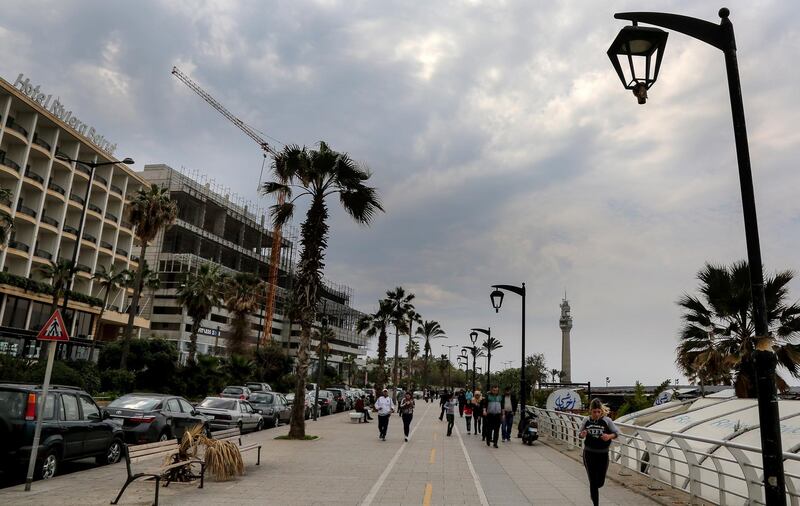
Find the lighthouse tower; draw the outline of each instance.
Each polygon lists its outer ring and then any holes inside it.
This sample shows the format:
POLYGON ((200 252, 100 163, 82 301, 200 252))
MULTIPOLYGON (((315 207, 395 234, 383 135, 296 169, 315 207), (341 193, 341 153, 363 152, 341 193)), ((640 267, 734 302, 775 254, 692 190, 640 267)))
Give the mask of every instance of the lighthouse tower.
POLYGON ((572 381, 571 376, 571 361, 570 338, 570 334, 572 327, 572 318, 570 314, 570 306, 565 294, 564 298, 560 304, 561 312, 559 323, 562 333, 562 354, 561 367, 562 381, 568 383, 572 381))

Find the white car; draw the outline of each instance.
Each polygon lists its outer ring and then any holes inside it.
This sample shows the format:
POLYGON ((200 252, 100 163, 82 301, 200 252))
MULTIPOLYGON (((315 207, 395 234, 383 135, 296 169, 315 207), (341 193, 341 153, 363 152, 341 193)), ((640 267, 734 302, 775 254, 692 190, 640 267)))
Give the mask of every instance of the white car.
POLYGON ((251 406, 249 402, 241 399, 236 399, 217 397, 206 397, 203 401, 196 406, 196 411, 214 419, 209 421, 209 425, 212 430, 220 430, 238 427, 243 432, 250 430, 260 431, 264 426, 264 421, 261 414, 257 413, 255 409, 251 406))

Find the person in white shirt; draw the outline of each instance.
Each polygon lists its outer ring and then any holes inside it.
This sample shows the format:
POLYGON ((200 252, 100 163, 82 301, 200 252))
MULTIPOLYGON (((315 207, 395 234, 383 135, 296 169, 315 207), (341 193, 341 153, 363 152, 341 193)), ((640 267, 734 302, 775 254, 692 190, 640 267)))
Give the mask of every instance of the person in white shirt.
POLYGON ((376 400, 374 407, 378 414, 378 420, 379 438, 384 441, 386 440, 386 435, 388 428, 388 424, 391 414, 395 411, 393 402, 389 395, 388 389, 384 389, 381 397, 376 400))

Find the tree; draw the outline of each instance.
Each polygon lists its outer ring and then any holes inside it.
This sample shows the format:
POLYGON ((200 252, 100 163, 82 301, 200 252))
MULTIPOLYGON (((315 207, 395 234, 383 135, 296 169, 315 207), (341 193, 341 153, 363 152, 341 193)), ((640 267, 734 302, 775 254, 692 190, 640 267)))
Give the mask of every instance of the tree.
POLYGON ((417 335, 424 339, 423 354, 424 352, 424 380, 425 386, 429 386, 429 364, 431 353, 431 340, 439 338, 446 338, 445 333, 437 321, 426 321, 423 322, 422 326, 417 328, 417 335))
POLYGON ((128 320, 123 337, 123 350, 120 363, 120 369, 127 369, 127 357, 133 330, 134 319, 137 313, 145 264, 145 255, 149 241, 153 240, 161 229, 173 223, 177 217, 177 204, 169 198, 169 190, 153 184, 148 188, 139 189, 130 207, 130 220, 135 228, 135 234, 140 243, 139 265, 135 275, 134 290, 128 316, 128 320))
POLYGON ((554 368, 549 371, 551 376, 551 381, 554 383, 558 382, 559 374, 560 376, 560 371, 554 368))
POLYGON ((395 388, 392 397, 396 400, 397 391, 399 367, 398 361, 399 357, 399 334, 408 332, 408 315, 414 311, 414 307, 411 302, 415 296, 413 293, 406 293, 402 287, 397 287, 393 290, 387 291, 385 300, 389 302, 391 309, 391 320, 395 330, 395 346, 393 366, 393 384, 395 388))
MULTIPOLYGON (((489 337, 486 341, 483 342, 482 347, 487 353, 487 378, 491 379, 490 378, 490 370, 491 372, 490 364, 492 352, 502 347, 502 345, 499 340, 493 337, 489 337)), ((488 389, 492 387, 490 383, 486 388, 488 389)))
POLYGON ((108 303, 112 291, 118 288, 126 286, 129 284, 131 277, 130 271, 126 269, 120 269, 113 262, 108 270, 106 267, 101 265, 99 270, 97 270, 93 276, 94 281, 99 284, 101 288, 104 292, 103 303, 100 309, 100 312, 95 321, 94 331, 93 329, 94 340, 98 339, 101 327, 101 321, 108 303))
MULTIPOLYGON (((408 311, 407 315, 408 321, 408 327, 409 344, 415 339, 414 328, 414 324, 422 325, 422 318, 420 314, 413 308, 408 311)), ((409 356, 408 369, 408 373, 409 377, 412 376, 412 357, 409 356)), ((419 352, 419 347, 417 344, 417 355, 419 352)))
POLYGON ((387 331, 388 327, 391 323, 392 309, 390 303, 382 299, 379 303, 379 309, 374 313, 365 315, 358 321, 356 326, 357 332, 366 334, 366 336, 370 338, 378 336, 378 350, 377 366, 378 372, 374 387, 377 395, 377 393, 382 391, 386 382, 386 364, 387 342, 388 338, 387 331))
POLYGON ((237 355, 232 355, 225 360, 224 370, 234 384, 242 384, 251 379, 255 371, 255 364, 253 360, 248 357, 237 355))
MULTIPOLYGON (((0 250, 4 247, 14 226, 13 219, 10 214, 0 209, 0 250)), ((10 189, 6 188, 0 188, 0 203, 10 206, 11 204, 12 193, 10 189)))
POLYGON ((528 382, 532 387, 537 383, 543 383, 547 381, 548 372, 547 371, 544 354, 538 353, 526 357, 526 374, 528 378, 528 382))
POLYGON ((52 298, 50 313, 54 313, 58 306, 59 298, 63 297, 68 288, 76 269, 71 261, 62 259, 56 261, 51 261, 45 266, 38 268, 39 272, 44 279, 49 279, 53 288, 52 298))
POLYGON ((256 372, 258 380, 270 383, 273 388, 277 390, 277 386, 273 384, 278 382, 284 376, 292 372, 292 359, 285 354, 281 346, 275 341, 271 340, 263 346, 259 347, 255 354, 255 358, 256 372))
POLYGON ((413 362, 415 358, 419 355, 420 349, 419 343, 410 339, 406 347, 406 352, 408 364, 408 373, 409 379, 413 374, 413 362))
POLYGON ((203 264, 194 272, 187 273, 185 280, 180 286, 177 292, 177 302, 187 309, 187 314, 192 320, 188 360, 190 364, 195 361, 195 357, 197 345, 197 334, 202 322, 208 315, 213 308, 219 304, 221 296, 220 287, 222 276, 219 271, 219 266, 215 264, 203 264))
MULTIPOLYGON (((676 362, 687 378, 699 380, 703 384, 730 384, 732 376, 738 397, 756 397, 756 387, 754 359, 755 342, 749 270, 747 262, 740 261, 728 266, 719 266, 708 263, 698 273, 700 297, 686 294, 677 302, 684 311, 682 317, 684 324, 679 337, 676 362)), ((788 304, 788 286, 794 275, 790 270, 765 277, 765 292, 769 337, 780 367, 796 378, 800 378, 800 345, 795 344, 800 328, 800 304, 788 304)), ((786 381, 776 373, 776 383, 783 392, 788 388, 786 381)))
MULTIPOLYGON (((287 146, 275 156, 273 170, 276 180, 264 184, 262 191, 267 194, 276 194, 279 202, 270 208, 274 226, 284 226, 294 214, 296 199, 307 195, 312 200, 301 228, 301 249, 295 288, 298 306, 301 333, 297 356, 297 382, 295 388, 296 400, 305 397, 305 384, 309 363, 309 348, 322 279, 329 228, 328 223, 329 212, 326 198, 335 194, 339 195, 339 202, 346 212, 359 224, 368 225, 378 211, 383 211, 376 190, 365 184, 371 174, 351 160, 347 154, 335 152, 324 142, 320 142, 318 150, 310 150, 294 145, 287 146), (299 194, 293 198, 293 190, 299 190, 299 194)), ((292 439, 305 439, 304 405, 300 401, 293 404, 292 420, 288 437, 292 439)))
POLYGON ((343 362, 347 369, 347 384, 352 386, 353 382, 353 368, 356 359, 355 355, 348 355, 344 357, 343 362))
POLYGON ((245 345, 250 327, 248 316, 257 310, 260 296, 265 290, 265 284, 251 273, 239 272, 225 286, 222 296, 225 307, 232 315, 231 327, 232 331, 228 339, 228 353, 232 355, 236 354, 241 355, 245 353, 245 345))
POLYGON ((633 396, 625 396, 625 401, 617 412, 617 416, 621 416, 628 413, 642 410, 652 406, 652 401, 647 397, 644 386, 638 381, 636 381, 633 396))
MULTIPOLYGON (((318 360, 317 371, 318 375, 321 372, 325 373, 327 364, 327 358, 330 353, 330 348, 329 341, 335 338, 334 330, 328 327, 324 327, 319 331, 314 331, 313 338, 318 341, 317 349, 316 351, 318 360)), ((321 384, 319 388, 323 388, 321 384)))

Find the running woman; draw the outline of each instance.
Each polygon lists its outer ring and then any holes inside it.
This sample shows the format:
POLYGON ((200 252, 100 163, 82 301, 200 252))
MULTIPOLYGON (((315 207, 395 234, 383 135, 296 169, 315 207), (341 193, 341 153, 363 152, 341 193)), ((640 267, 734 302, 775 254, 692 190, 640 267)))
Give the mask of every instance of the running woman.
POLYGON ((619 430, 608 416, 609 409, 599 399, 595 398, 590 402, 590 415, 583 420, 579 436, 584 442, 583 459, 590 485, 590 495, 594 506, 599 506, 599 490, 604 484, 609 463, 608 451, 612 440, 618 437, 619 430))
POLYGON ((415 402, 411 393, 410 392, 406 392, 403 399, 400 404, 399 409, 403 422, 405 438, 405 442, 408 442, 410 426, 411 421, 412 421, 415 402))

